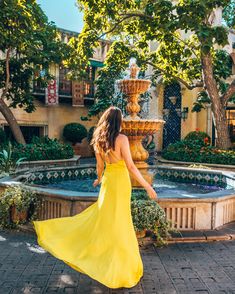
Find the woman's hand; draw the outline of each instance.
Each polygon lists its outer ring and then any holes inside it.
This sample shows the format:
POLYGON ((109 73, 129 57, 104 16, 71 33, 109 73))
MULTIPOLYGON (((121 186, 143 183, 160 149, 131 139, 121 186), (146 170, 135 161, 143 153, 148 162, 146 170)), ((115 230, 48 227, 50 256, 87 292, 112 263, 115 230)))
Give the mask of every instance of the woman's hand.
POLYGON ((93 183, 93 187, 95 187, 99 185, 100 184, 100 180, 98 179, 96 179, 93 183))
POLYGON ((150 185, 145 188, 147 192, 149 197, 150 197, 150 199, 156 200, 157 198, 157 194, 155 190, 153 189, 151 185, 150 185))

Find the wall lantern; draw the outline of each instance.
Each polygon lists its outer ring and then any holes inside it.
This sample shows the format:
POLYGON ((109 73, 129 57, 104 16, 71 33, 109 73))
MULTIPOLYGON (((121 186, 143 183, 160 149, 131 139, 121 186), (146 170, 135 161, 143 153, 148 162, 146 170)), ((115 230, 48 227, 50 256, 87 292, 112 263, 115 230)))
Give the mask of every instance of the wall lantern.
POLYGON ((169 99, 173 105, 175 105, 177 101, 177 96, 172 96, 170 97, 169 98, 169 99))
POLYGON ((181 112, 181 117, 184 121, 188 118, 188 114, 189 110, 188 107, 183 107, 183 110, 181 112))

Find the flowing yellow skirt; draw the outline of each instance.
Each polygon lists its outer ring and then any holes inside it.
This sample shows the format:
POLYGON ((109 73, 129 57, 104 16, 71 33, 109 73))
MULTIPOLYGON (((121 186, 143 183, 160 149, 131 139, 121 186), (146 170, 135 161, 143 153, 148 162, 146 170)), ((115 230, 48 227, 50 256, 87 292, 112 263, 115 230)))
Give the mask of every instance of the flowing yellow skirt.
POLYGON ((65 217, 33 222, 38 238, 38 244, 47 251, 70 266, 74 269, 89 276, 110 288, 133 287, 138 283, 143 274, 143 265, 140 254, 138 243, 134 229, 131 214, 130 200, 131 196, 131 184, 129 174, 124 161, 120 159, 117 163, 107 164, 102 179, 101 188, 97 201, 79 214, 71 217, 65 217))

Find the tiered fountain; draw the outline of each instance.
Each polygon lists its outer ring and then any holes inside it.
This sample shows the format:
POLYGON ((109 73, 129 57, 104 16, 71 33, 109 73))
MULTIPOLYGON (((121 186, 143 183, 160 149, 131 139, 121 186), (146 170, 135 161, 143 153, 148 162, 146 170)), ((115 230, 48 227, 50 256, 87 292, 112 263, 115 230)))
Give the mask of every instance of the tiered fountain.
MULTIPOLYGON (((129 67, 130 73, 130 78, 117 81, 117 84, 121 92, 126 94, 128 98, 128 102, 126 108, 129 115, 124 118, 122 128, 122 132, 127 135, 129 139, 131 152, 133 160, 145 179, 151 184, 153 180, 153 175, 149 171, 149 166, 146 162, 149 156, 148 152, 144 148, 142 144, 142 140, 148 135, 152 135, 162 128, 164 121, 159 119, 150 120, 142 119, 137 115, 140 111, 140 106, 138 103, 139 95, 145 93, 149 89, 151 82, 150 80, 140 79, 137 78, 139 70, 139 68, 134 61, 129 67)), ((131 179, 133 187, 140 187, 139 183, 134 179, 131 179)))

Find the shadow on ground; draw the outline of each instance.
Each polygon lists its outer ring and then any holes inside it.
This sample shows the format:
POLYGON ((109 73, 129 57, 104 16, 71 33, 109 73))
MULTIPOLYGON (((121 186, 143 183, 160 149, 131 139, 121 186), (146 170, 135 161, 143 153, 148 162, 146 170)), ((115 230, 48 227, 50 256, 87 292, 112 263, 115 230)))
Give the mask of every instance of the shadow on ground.
POLYGON ((209 293, 214 294, 231 293, 235 293, 235 240, 205 243, 183 243, 171 244, 166 247, 160 248, 156 248, 152 245, 141 249, 141 252, 144 264, 144 276, 136 287, 129 289, 124 289, 112 290, 107 288, 85 275, 79 273, 69 267, 61 261, 56 259, 38 246, 34 235, 20 232, 16 232, 0 231, 0 294, 15 293, 15 294, 24 293, 79 293, 83 294, 114 293, 136 294, 140 293, 151 294, 170 294, 177 293, 184 294, 188 293, 203 294, 209 293))

